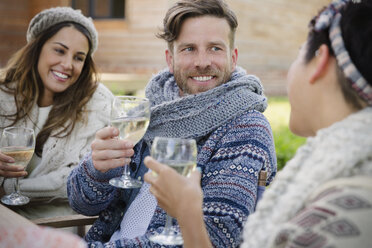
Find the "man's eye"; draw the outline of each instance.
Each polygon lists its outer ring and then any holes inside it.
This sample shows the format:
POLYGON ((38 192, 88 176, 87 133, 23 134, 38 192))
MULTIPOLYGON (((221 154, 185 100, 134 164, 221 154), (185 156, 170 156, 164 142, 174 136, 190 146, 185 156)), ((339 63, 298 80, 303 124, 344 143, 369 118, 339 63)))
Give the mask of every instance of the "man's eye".
POLYGON ((193 48, 192 47, 188 47, 184 49, 184 51, 188 51, 189 53, 189 51, 193 51, 193 48))
POLYGON ((212 51, 218 51, 223 50, 221 48, 217 47, 212 47, 212 51))

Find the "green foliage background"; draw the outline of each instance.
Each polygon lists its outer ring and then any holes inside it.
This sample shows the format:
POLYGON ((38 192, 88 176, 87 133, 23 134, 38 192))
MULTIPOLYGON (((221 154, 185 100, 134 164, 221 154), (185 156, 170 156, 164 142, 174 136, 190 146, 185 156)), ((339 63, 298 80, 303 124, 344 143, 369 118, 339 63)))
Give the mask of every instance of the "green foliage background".
POLYGON ((282 169, 287 161, 291 159, 294 155, 298 147, 305 143, 305 138, 294 135, 289 129, 288 125, 289 121, 290 111, 290 106, 287 97, 270 97, 268 103, 268 107, 264 114, 270 122, 273 132, 276 151, 278 166, 278 170, 282 169))

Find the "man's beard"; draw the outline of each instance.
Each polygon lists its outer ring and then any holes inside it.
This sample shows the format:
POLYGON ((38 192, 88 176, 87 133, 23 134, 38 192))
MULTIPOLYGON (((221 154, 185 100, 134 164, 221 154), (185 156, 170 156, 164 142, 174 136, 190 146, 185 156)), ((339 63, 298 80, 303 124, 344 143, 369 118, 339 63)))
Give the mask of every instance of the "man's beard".
POLYGON ((182 73, 174 67, 173 66, 174 77, 178 86, 182 91, 183 95, 187 95, 196 94, 207 91, 207 90, 211 89, 210 86, 204 87, 201 86, 196 88, 189 87, 187 83, 188 79, 192 76, 205 76, 212 75, 216 77, 220 80, 211 88, 214 88, 229 81, 231 76, 232 72, 228 66, 223 72, 208 67, 208 68, 203 70, 199 69, 194 70, 191 72, 182 73), (194 91, 197 90, 197 92, 194 91))

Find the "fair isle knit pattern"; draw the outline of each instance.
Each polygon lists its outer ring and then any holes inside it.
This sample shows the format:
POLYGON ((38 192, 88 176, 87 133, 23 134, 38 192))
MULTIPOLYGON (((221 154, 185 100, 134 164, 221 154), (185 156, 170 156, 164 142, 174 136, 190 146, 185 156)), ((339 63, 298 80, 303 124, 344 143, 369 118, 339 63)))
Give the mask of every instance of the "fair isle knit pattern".
MULTIPOLYGON (((202 169, 202 177, 201 184, 204 195, 204 219, 212 242, 215 247, 235 247, 239 245, 243 224, 249 214, 253 212, 256 200, 258 173, 264 167, 268 172, 270 182, 276 171, 276 162, 275 153, 270 126, 262 114, 256 111, 250 111, 220 127, 208 137, 204 144, 199 147, 198 164, 202 169)), ((72 173, 68 181, 68 191, 70 202, 74 210, 86 215, 95 215, 100 213, 100 217, 89 231, 86 237, 86 241, 91 242, 89 247, 161 247, 149 241, 147 235, 156 230, 160 231, 165 225, 165 212, 157 206, 146 235, 132 239, 121 239, 114 242, 108 242, 111 236, 119 225, 124 214, 125 209, 130 203, 130 198, 134 193, 129 190, 119 190, 109 185, 108 179, 121 174, 121 168, 105 173, 96 172, 89 156, 72 173)), ((144 168, 142 162, 144 155, 138 152, 141 148, 136 147, 136 155, 134 160, 137 165, 141 163, 139 171, 144 168)), ((137 171, 133 173, 136 178, 143 175, 137 171)), ((147 146, 143 141, 140 145, 147 146)))
MULTIPOLYGON (((240 114, 232 113, 229 119, 224 121, 219 126, 202 137, 196 136, 198 147, 198 165, 202 170, 201 184, 204 195, 204 218, 211 241, 215 247, 237 247, 239 244, 244 221, 254 210, 257 194, 258 174, 261 169, 268 170, 268 183, 272 180, 276 172, 276 161, 275 150, 271 128, 265 117, 253 107, 240 114)), ((124 215, 126 209, 131 203, 139 190, 120 190, 109 185, 108 180, 113 177, 121 174, 121 167, 103 174, 94 169, 90 155, 83 161, 71 174, 68 181, 68 191, 70 203, 74 210, 86 215, 100 214, 100 218, 95 222, 85 238, 90 247, 161 247, 148 241, 148 235, 155 231, 160 232, 165 224, 165 213, 161 208, 157 207, 145 235, 130 239, 120 239, 113 242, 108 242, 113 233, 117 230, 124 215)), ((135 178, 141 178, 147 170, 143 163, 144 157, 149 154, 148 142, 141 142, 135 146, 135 155, 132 161, 138 168, 130 173, 135 178)), ((228 95, 221 94, 219 99, 221 102, 230 100, 228 95)), ((166 101, 163 106, 168 107, 169 105, 166 101)), ((161 103, 153 108, 161 107, 161 103)), ((234 101, 230 104, 239 104, 234 101)), ((262 98, 259 93, 257 98, 262 98)), ((167 95, 170 91, 165 91, 167 95)))
POLYGON ((306 144, 299 149, 293 159, 289 161, 270 187, 266 191, 258 205, 254 214, 248 218, 244 231, 242 248, 255 248, 272 247, 276 235, 284 225, 294 217, 304 207, 305 203, 308 198, 316 188, 329 181, 334 179, 359 175, 372 176, 372 107, 369 107, 356 113, 352 114, 343 120, 332 125, 317 132, 316 136, 307 140, 306 144))

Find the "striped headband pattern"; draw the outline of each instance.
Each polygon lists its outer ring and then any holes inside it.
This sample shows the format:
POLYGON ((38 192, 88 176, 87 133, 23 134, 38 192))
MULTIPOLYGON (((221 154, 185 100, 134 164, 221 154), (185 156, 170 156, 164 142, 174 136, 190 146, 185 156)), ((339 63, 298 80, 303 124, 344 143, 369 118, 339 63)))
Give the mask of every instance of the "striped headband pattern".
MULTIPOLYGON (((331 3, 328 8, 323 11, 318 17, 314 27, 315 31, 320 31, 330 27, 329 32, 329 36, 331 43, 332 48, 334 51, 338 65, 342 70, 345 76, 350 82, 353 89, 357 92, 360 97, 368 103, 368 105, 372 105, 372 86, 368 84, 368 83, 353 63, 350 57, 348 52, 345 47, 342 37, 340 25, 341 16, 340 11, 342 7, 346 5, 351 0, 339 0, 331 3)), ((356 3, 361 1, 352 1, 356 3)))

